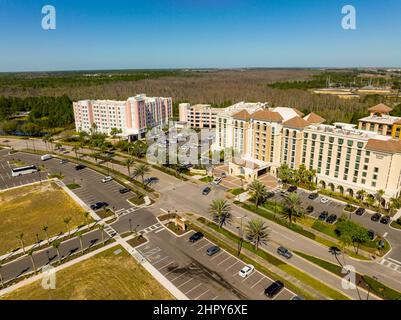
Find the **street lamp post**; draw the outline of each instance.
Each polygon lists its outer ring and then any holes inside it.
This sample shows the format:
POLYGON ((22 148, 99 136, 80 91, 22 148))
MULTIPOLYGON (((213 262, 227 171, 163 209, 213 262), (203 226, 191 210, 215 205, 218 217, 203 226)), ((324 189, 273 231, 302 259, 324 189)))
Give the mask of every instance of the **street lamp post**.
POLYGON ((243 236, 243 218, 246 218, 246 214, 245 216, 237 217, 235 218, 240 219, 240 227, 237 227, 239 236, 238 245, 238 251, 237 255, 239 256, 242 248, 243 236))

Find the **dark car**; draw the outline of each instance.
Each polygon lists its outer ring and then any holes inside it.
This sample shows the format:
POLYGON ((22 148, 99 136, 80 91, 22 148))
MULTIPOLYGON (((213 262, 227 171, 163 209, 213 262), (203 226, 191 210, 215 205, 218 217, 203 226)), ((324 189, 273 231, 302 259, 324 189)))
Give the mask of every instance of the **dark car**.
POLYGON ((361 216, 366 212, 366 209, 364 208, 358 208, 355 213, 356 215, 361 216))
POLYGON ((266 198, 268 199, 271 198, 275 196, 275 193, 273 192, 269 192, 266 194, 266 198))
POLYGON ((123 194, 127 193, 131 191, 129 188, 120 188, 119 191, 119 193, 123 194))
POLYGON ((341 250, 337 247, 333 246, 329 248, 329 252, 334 255, 342 253, 341 252, 341 250))
POLYGON ((81 170, 85 168, 86 168, 86 166, 82 164, 79 164, 75 166, 75 170, 78 170, 76 171, 81 170))
POLYGON ((390 217, 388 216, 384 216, 380 219, 380 223, 385 224, 385 225, 389 224, 390 220, 390 217))
POLYGON ((375 236, 375 232, 372 230, 368 230, 368 232, 367 233, 370 240, 374 240, 375 236))
POLYGON ((206 251, 206 254, 209 256, 211 256, 215 254, 220 251, 220 247, 216 246, 211 246, 213 247, 209 247, 206 251))
POLYGON ((297 296, 293 296, 290 300, 305 300, 303 297, 296 295, 297 296))
POLYGON ((97 202, 89 207, 93 210, 98 210, 104 207, 107 207, 108 205, 108 203, 104 202, 97 202))
POLYGON ((205 187, 202 192, 203 195, 208 195, 210 193, 211 189, 210 187, 205 187))
POLYGON ((329 215, 327 211, 323 211, 319 216, 318 218, 320 221, 324 221, 328 218, 328 214, 329 215))
POLYGON ((319 194, 317 193, 311 193, 308 197, 310 200, 314 200, 319 197, 319 194))
POLYGON ((376 212, 373 216, 372 214, 371 220, 375 222, 379 221, 381 217, 381 214, 377 213, 376 212))
POLYGON ((314 211, 314 207, 310 205, 310 207, 309 205, 306 209, 306 212, 310 214, 311 213, 314 211))
POLYGON ((264 290, 264 293, 267 297, 272 298, 276 295, 284 288, 284 284, 280 281, 276 281, 269 286, 269 287, 264 290))
POLYGON ((295 186, 290 186, 287 190, 287 192, 291 193, 296 191, 298 188, 295 186))
POLYGON ((277 253, 282 256, 288 259, 289 259, 293 256, 291 252, 287 249, 283 247, 279 247, 277 250, 277 253))
POLYGON ((199 232, 196 232, 196 233, 192 235, 189 239, 190 242, 195 242, 203 238, 204 237, 203 233, 199 232))
POLYGON ((326 222, 330 224, 334 223, 337 219, 337 215, 333 214, 331 215, 327 218, 326 222))
POLYGON ((60 162, 60 164, 64 164, 68 163, 68 160, 66 159, 61 159, 60 162))

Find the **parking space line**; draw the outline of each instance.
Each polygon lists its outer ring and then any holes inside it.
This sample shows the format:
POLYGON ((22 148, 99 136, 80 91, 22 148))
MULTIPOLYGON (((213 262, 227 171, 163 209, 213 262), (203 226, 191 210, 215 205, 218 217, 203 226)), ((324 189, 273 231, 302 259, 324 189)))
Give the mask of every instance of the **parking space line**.
POLYGON ((205 247, 211 244, 209 243, 208 243, 203 246, 197 249, 197 251, 199 251, 205 247))
POLYGON ((207 290, 194 299, 194 300, 198 300, 199 298, 211 290, 208 289, 207 290))
POLYGON ((164 260, 168 258, 170 256, 165 256, 165 257, 160 259, 156 262, 154 262, 151 264, 155 265, 164 260))
POLYGON ((189 290, 190 291, 185 292, 186 295, 190 292, 202 285, 202 283, 199 283, 199 284, 189 290))
POLYGON ((170 281, 172 282, 178 279, 187 273, 189 272, 187 271, 185 272, 171 280, 170 281))
POLYGON ((194 280, 194 278, 190 278, 190 279, 178 286, 176 287, 179 288, 184 285, 188 283, 193 280, 194 280))
POLYGON ((227 271, 242 261, 237 260, 236 263, 230 266, 226 269, 224 270, 227 271))
POLYGON ((224 251, 220 251, 220 252, 210 259, 210 261, 211 261, 220 256, 221 256, 221 253, 222 255, 224 251))
POLYGON ((164 274, 165 277, 180 267, 179 266, 178 264, 177 266, 168 272, 169 273, 164 274))
POLYGON ((169 263, 160 268, 159 267, 159 272, 162 268, 163 269, 168 266, 176 262, 174 261, 173 261, 169 263))
POLYGON ((253 288, 263 280, 266 278, 263 276, 262 276, 260 280, 258 280, 255 284, 250 287, 253 288))
POLYGON ((256 274, 256 272, 252 272, 252 274, 246 277, 241 281, 242 283, 246 281, 246 280, 250 278, 255 274, 256 274))

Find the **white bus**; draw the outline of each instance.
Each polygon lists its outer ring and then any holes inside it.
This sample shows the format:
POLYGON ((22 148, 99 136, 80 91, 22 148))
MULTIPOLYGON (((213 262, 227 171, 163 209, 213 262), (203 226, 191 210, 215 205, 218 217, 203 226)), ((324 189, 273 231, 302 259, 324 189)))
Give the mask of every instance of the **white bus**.
POLYGON ((54 157, 50 154, 46 154, 46 155, 41 156, 41 160, 43 161, 48 160, 53 158, 54 157))
POLYGON ((12 176, 15 177, 22 175, 34 173, 38 171, 38 169, 36 166, 32 165, 28 166, 26 166, 17 168, 13 168, 11 169, 12 173, 12 176))

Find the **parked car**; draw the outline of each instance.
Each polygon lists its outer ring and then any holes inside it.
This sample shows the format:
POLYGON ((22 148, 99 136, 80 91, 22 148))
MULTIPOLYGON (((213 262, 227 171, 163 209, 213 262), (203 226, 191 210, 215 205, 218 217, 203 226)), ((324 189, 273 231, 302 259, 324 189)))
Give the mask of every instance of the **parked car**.
POLYGON ((317 193, 313 193, 309 194, 308 198, 311 200, 314 200, 319 197, 319 194, 317 193))
POLYGON ((114 179, 110 176, 106 176, 102 178, 102 183, 105 183, 113 180, 114 179))
POLYGON ((239 272, 239 276, 243 278, 245 278, 251 274, 254 270, 254 266, 252 265, 247 265, 243 267, 239 272))
POLYGON ((372 215, 371 220, 375 222, 379 221, 381 218, 381 214, 379 213, 374 213, 376 214, 372 215))
POLYGON ((108 203, 106 202, 97 202, 89 207, 91 208, 91 209, 95 211, 108 206, 108 203))
POLYGON ((125 188, 120 188, 119 191, 120 194, 124 194, 129 192, 132 191, 128 188, 123 187, 125 188))
POLYGON ((293 255, 289 250, 283 247, 280 247, 277 249, 277 253, 282 256, 288 259, 290 259, 293 255))
POLYGON ((220 177, 216 177, 213 181, 214 184, 218 185, 222 180, 222 178, 220 177))
POLYGON ((61 159, 60 162, 60 164, 64 164, 68 163, 68 160, 66 159, 61 159))
POLYGON ((385 225, 389 224, 390 220, 390 217, 388 216, 384 216, 380 219, 380 223, 381 223, 385 225))
POLYGON ((280 281, 276 281, 269 286, 269 287, 264 290, 264 293, 267 297, 272 298, 276 295, 284 288, 284 284, 280 281))
POLYGON ((374 240, 375 236, 375 231, 373 230, 368 230, 367 233, 370 240, 374 240))
POLYGON ((227 176, 228 175, 224 172, 222 172, 221 175, 222 178, 226 178, 227 176))
POLYGON ((314 207, 310 205, 306 208, 306 212, 310 214, 311 213, 314 211, 314 207))
POLYGON ((337 247, 333 246, 329 248, 329 252, 334 255, 342 253, 341 252, 341 250, 337 247))
POLYGON ((290 300, 305 300, 303 297, 296 295, 297 296, 293 296, 290 300))
POLYGON ((189 239, 190 242, 195 242, 203 238, 204 236, 205 235, 201 232, 196 232, 196 233, 192 235, 189 239))
POLYGON ((290 186, 287 190, 287 192, 291 193, 296 191, 298 188, 295 186, 290 186))
POLYGON ((337 215, 333 214, 332 214, 327 218, 326 222, 330 224, 334 223, 337 219, 337 215))
POLYGON ((328 214, 329 215, 327 211, 323 211, 319 216, 318 218, 320 221, 324 221, 328 218, 328 214))
POLYGON ((267 192, 266 197, 268 199, 272 198, 273 196, 274 198, 275 193, 273 192, 267 192))
POLYGON ((355 213, 356 215, 361 216, 366 212, 366 209, 364 208, 358 208, 355 213))
POLYGON ((81 170, 85 168, 86 168, 86 166, 82 164, 79 164, 75 166, 75 170, 78 170, 76 171, 81 170))
POLYGON ((211 189, 210 187, 205 187, 202 192, 203 195, 208 195, 210 193, 211 189))
POLYGON ((329 202, 330 200, 328 198, 324 197, 321 199, 321 203, 325 204, 329 202))
POLYGON ((215 254, 221 250, 220 247, 216 246, 211 246, 213 247, 209 247, 206 251, 206 254, 209 256, 211 256, 215 254))

